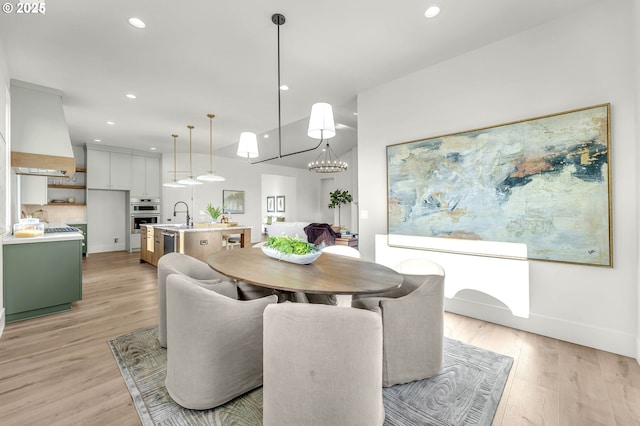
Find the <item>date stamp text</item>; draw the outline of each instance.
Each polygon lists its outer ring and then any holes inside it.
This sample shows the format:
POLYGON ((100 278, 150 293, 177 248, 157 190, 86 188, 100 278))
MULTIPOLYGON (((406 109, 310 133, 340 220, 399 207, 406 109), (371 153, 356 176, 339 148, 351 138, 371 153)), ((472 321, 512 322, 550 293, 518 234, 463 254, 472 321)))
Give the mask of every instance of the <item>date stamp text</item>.
POLYGON ((2 5, 2 11, 6 14, 40 14, 44 15, 46 12, 46 2, 17 2, 19 3, 4 2, 2 5))

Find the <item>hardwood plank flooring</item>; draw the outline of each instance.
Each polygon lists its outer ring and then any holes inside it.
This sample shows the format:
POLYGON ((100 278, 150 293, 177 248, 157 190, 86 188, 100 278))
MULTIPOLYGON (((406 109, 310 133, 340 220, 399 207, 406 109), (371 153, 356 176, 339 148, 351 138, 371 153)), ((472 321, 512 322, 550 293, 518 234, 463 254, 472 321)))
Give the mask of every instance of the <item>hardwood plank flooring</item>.
MULTIPOLYGON (((157 324, 156 269, 151 265, 139 263, 139 254, 123 252, 90 254, 83 262, 83 300, 74 304, 73 311, 7 324, 0 341, 0 425, 139 425, 140 421, 106 340, 130 331, 157 324)), ((640 365, 633 359, 453 314, 447 313, 445 317, 445 334, 449 337, 514 357, 514 363, 493 423, 506 426, 533 425, 620 425, 640 425, 640 365)))

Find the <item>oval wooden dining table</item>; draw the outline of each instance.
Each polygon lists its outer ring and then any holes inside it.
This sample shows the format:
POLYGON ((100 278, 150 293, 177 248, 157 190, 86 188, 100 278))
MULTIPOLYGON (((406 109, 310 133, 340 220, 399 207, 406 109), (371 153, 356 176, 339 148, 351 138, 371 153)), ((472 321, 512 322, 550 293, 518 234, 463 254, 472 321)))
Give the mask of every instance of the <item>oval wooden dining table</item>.
POLYGON ((330 253, 324 253, 312 263, 307 265, 296 264, 272 258, 263 253, 260 248, 240 248, 217 252, 207 257, 207 262, 211 268, 227 276, 256 285, 284 291, 318 294, 350 295, 376 293, 399 287, 403 281, 402 275, 387 267, 368 261, 330 253))

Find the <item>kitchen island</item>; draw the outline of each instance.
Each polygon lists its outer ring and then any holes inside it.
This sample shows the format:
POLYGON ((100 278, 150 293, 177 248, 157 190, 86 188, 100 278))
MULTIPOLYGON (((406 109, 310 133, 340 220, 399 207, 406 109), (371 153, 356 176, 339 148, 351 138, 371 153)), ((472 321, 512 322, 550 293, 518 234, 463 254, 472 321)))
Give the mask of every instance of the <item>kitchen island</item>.
POLYGON ((165 254, 171 252, 183 253, 196 258, 204 262, 209 255, 223 249, 223 240, 230 236, 237 236, 240 240, 240 247, 248 247, 251 243, 251 226, 214 226, 208 227, 167 224, 151 225, 140 225, 141 240, 140 261, 156 265, 160 257, 165 254))
POLYGON ((82 299, 82 248, 83 234, 79 232, 54 232, 35 237, 21 238, 9 235, 3 237, 3 285, 6 318, 6 322, 10 322, 70 310, 73 302, 82 299))

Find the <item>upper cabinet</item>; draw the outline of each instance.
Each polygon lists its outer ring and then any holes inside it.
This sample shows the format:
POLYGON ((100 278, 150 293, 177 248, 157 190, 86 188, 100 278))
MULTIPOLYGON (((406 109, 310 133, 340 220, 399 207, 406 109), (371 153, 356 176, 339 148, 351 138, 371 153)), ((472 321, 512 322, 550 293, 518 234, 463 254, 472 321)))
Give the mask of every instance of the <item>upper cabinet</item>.
POLYGON ((152 156, 133 154, 131 164, 131 196, 135 197, 156 198, 160 198, 160 157, 156 156, 152 156))
POLYGON ((131 165, 132 155, 129 153, 91 149, 88 145, 87 148, 87 189, 94 189, 121 190, 131 190, 131 165))
POLYGON ((149 153, 99 145, 87 144, 86 148, 87 160, 87 189, 128 190, 132 197, 157 198, 161 196, 160 182, 161 178, 161 154, 149 153))

